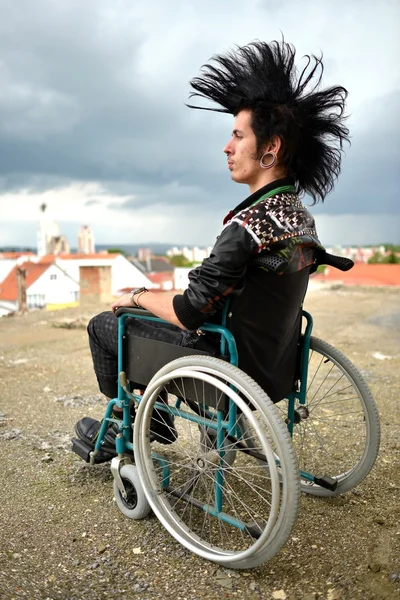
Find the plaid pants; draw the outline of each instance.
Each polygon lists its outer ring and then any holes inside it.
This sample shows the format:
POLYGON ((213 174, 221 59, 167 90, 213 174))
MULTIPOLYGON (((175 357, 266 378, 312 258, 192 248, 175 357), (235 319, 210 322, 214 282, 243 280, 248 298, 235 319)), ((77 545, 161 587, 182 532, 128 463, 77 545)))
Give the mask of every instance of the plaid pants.
MULTIPOLYGON (((100 391, 110 398, 115 398, 117 394, 118 362, 118 318, 110 310, 97 315, 90 320, 87 328, 94 369, 98 382, 100 391)), ((137 336, 183 346, 192 346, 195 335, 193 332, 185 331, 171 324, 143 320, 132 317, 126 319, 126 335, 133 334, 137 336)))

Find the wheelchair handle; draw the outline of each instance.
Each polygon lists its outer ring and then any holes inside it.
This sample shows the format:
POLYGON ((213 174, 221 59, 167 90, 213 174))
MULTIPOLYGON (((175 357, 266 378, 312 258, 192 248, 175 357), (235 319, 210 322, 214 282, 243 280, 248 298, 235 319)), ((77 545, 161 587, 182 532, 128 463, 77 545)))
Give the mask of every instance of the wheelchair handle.
MULTIPOLYGON (((315 258, 313 263, 311 266, 311 273, 315 272, 318 266, 323 265, 331 266, 342 271, 348 271, 354 266, 354 262, 352 260, 345 257, 332 255, 323 250, 315 250, 315 258)), ((288 261, 284 258, 279 257, 275 254, 268 254, 264 253, 254 258, 251 262, 252 265, 263 267, 269 271, 275 273, 282 272, 288 265, 288 261)))
POLYGON ((354 261, 345 257, 333 255, 328 253, 325 251, 319 251, 317 254, 317 265, 324 265, 331 266, 339 270, 343 271, 347 271, 351 269, 354 265, 354 261))

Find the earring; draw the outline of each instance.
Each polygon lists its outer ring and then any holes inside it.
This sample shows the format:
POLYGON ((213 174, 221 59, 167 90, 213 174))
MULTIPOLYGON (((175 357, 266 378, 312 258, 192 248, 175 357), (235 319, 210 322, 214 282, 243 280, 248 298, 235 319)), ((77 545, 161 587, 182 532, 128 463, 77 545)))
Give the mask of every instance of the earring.
POLYGON ((270 167, 274 166, 277 160, 277 156, 275 152, 271 151, 270 151, 268 152, 267 152, 261 157, 260 162, 260 166, 265 169, 272 168, 270 167), (272 161, 268 164, 264 164, 263 160, 265 156, 267 156, 270 155, 272 156, 272 161))

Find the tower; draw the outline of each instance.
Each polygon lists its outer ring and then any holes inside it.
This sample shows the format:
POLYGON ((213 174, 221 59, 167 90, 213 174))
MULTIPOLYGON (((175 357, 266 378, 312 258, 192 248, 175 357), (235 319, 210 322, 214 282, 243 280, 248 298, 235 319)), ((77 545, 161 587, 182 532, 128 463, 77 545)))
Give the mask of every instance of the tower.
POLYGON ((94 238, 93 232, 87 225, 83 225, 79 230, 78 235, 78 239, 77 252, 83 254, 91 254, 95 253, 94 238))
POLYGON ((37 234, 37 253, 39 257, 41 257, 51 252, 51 242, 53 238, 60 238, 59 228, 58 224, 45 217, 47 216, 44 214, 46 213, 47 205, 44 203, 39 206, 41 214, 38 233, 37 234))

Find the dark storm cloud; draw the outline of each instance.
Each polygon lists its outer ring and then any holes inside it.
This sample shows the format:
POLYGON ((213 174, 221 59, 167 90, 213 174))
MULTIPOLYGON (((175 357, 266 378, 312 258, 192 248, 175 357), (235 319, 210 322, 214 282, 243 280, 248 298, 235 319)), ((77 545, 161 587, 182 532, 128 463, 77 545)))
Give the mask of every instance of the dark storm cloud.
MULTIPOLYGON (((154 204, 180 205, 193 203, 211 206, 216 200, 228 210, 247 194, 247 188, 230 183, 222 148, 229 135, 233 120, 229 116, 191 111, 184 106, 189 90, 188 81, 209 57, 210 52, 202 49, 200 42, 184 40, 179 64, 163 64, 163 47, 149 47, 149 38, 143 26, 143 9, 129 3, 114 4, 100 0, 59 2, 23 0, 13 3, 8 0, 0 0, 0 53, 2 60, 0 71, 0 191, 27 189, 41 191, 62 186, 71 181, 99 181, 109 193, 130 197, 112 205, 117 210, 136 209, 154 204), (160 68, 158 72, 146 65, 149 58, 160 68)), ((354 124, 353 142, 343 162, 343 173, 334 191, 326 203, 330 213, 398 212, 398 207, 393 190, 398 187, 399 134, 398 93, 370 103, 361 123, 357 112, 351 117, 354 124)), ((88 202, 103 202, 96 191, 97 198, 88 202)), ((326 62, 327 68, 335 63, 333 58, 326 62)))
POLYGON ((400 163, 400 119, 399 115, 400 105, 400 91, 396 91, 372 101, 365 102, 359 109, 359 114, 353 114, 349 120, 351 135, 351 147, 347 147, 342 161, 342 172, 333 192, 327 198, 324 206, 316 206, 313 212, 327 212, 339 214, 344 213, 367 213, 372 214, 383 213, 400 215, 400 205, 397 198, 400 183, 400 171, 398 167, 400 163), (356 115, 359 121, 356 125, 356 115))

